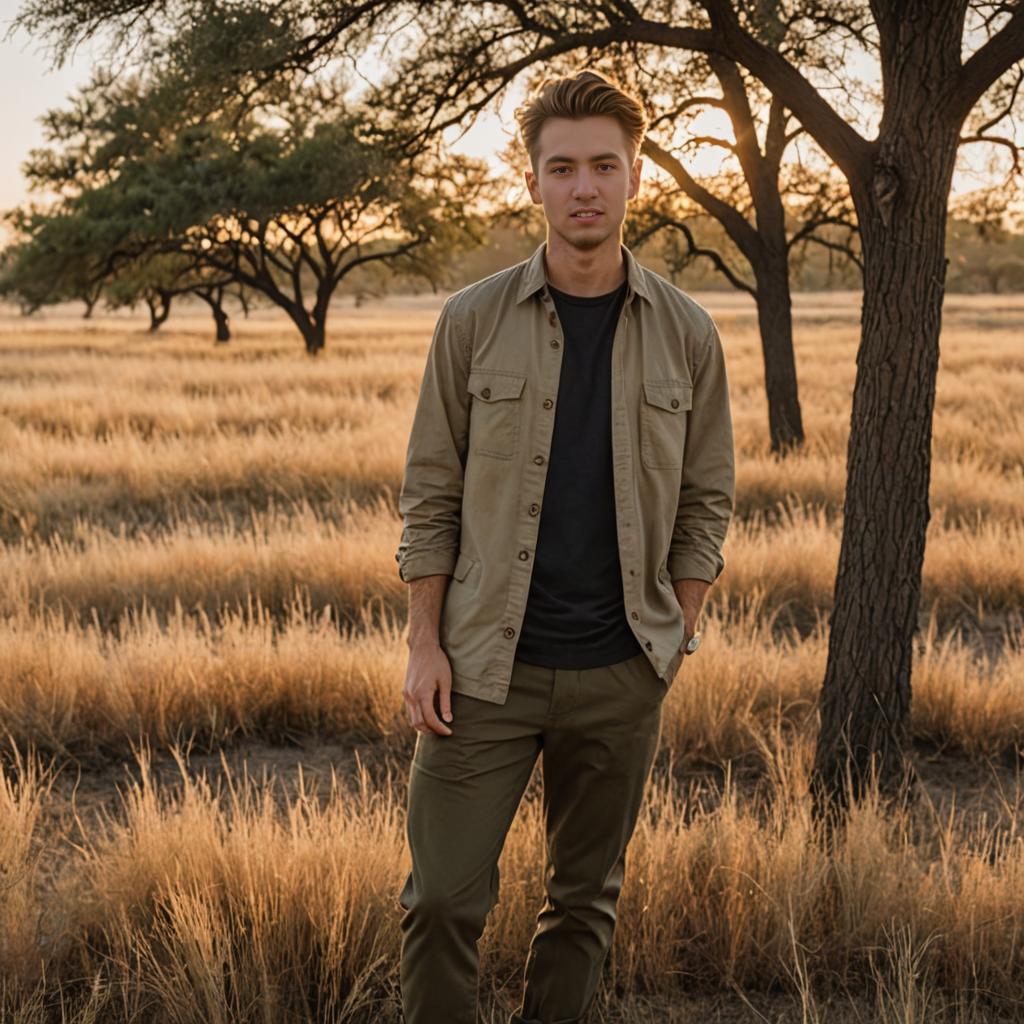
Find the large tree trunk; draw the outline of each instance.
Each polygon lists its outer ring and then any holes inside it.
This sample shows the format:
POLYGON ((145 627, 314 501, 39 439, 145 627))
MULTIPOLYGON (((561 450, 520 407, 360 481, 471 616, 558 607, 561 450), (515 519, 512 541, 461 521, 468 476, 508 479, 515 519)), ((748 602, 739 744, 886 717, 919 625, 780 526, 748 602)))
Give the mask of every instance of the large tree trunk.
POLYGON ((788 261, 784 249, 779 257, 754 266, 757 283, 756 302, 764 365, 769 422, 770 450, 774 453, 783 453, 803 444, 804 438, 793 343, 792 303, 790 290, 788 261))
POLYGON ((933 100, 942 77, 953 74, 960 55, 956 19, 944 29, 941 13, 932 7, 927 24, 889 33, 890 46, 883 50, 887 96, 870 189, 855 190, 865 267, 862 325, 848 447, 843 532, 831 615, 827 666, 820 699, 821 724, 813 773, 817 811, 860 795, 875 773, 884 795, 895 795, 907 778, 913 639, 917 626, 929 503, 931 440, 945 272, 946 209, 960 129, 933 100))

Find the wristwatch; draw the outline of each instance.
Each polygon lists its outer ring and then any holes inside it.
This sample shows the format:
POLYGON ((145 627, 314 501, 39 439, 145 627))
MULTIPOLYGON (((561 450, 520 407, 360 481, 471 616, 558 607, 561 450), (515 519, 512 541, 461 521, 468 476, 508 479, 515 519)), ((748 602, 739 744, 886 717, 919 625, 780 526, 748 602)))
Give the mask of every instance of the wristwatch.
POLYGON ((692 654, 697 650, 701 642, 702 637, 700 631, 694 633, 686 644, 684 649, 687 654, 692 654))

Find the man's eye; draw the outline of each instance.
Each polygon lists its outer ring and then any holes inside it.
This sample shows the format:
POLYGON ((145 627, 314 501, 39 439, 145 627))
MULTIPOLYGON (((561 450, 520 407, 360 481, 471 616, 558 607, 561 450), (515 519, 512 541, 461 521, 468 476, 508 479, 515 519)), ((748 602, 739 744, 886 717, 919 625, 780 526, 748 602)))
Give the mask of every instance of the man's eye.
POLYGON ((609 164, 603 164, 598 166, 605 168, 606 168, 610 170, 614 170, 615 169, 615 165, 609 164))

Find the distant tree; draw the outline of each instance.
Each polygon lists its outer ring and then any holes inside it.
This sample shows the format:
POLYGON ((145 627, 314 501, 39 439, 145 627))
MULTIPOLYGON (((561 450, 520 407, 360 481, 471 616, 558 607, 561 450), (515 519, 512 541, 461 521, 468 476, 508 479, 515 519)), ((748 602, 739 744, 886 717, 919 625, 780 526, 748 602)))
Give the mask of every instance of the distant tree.
POLYGON ((84 318, 90 318, 105 286, 106 275, 88 233, 79 220, 65 213, 47 214, 30 207, 8 210, 5 219, 14 238, 0 255, 0 294, 17 303, 23 314, 28 315, 47 305, 79 300, 85 304, 84 318))
MULTIPOLYGON (((377 261, 395 271, 441 281, 451 254, 480 240, 475 209, 489 187, 486 165, 426 146, 413 157, 385 146, 363 113, 347 99, 345 82, 337 77, 313 79, 299 73, 270 89, 258 107, 233 105, 211 111, 189 82, 172 74, 155 78, 129 77, 113 85, 101 72, 64 113, 50 113, 52 147, 34 152, 30 170, 35 185, 60 195, 50 222, 72 225, 88 248, 97 274, 110 283, 114 303, 146 301, 154 328, 165 320, 173 297, 203 283, 199 296, 210 304, 221 335, 227 330, 221 294, 205 285, 231 284, 261 295, 284 310, 298 328, 311 355, 323 349, 330 301, 342 279, 355 269, 377 261), (189 278, 170 284, 164 279, 168 259, 189 267, 189 278)), ((22 262, 20 280, 28 281, 33 263, 22 262)))
MULTIPOLYGON (((259 130, 234 145, 215 132, 193 131, 168 157, 134 165, 115 189, 129 195, 146 192, 152 201, 145 211, 165 249, 179 252, 265 296, 283 309, 296 324, 311 355, 323 348, 330 300, 341 280, 356 267, 377 260, 407 272, 416 270, 429 277, 443 270, 437 253, 455 243, 460 225, 437 217, 438 198, 422 188, 408 169, 359 135, 360 125, 354 118, 319 126, 313 136, 290 139, 259 130)), ((462 204, 473 196, 472 169, 466 162, 463 191, 456 176, 448 210, 460 218, 462 204)))
POLYGON ((150 312, 150 332, 156 332, 168 318, 173 300, 179 297, 195 296, 209 306, 214 320, 216 342, 223 343, 230 340, 229 318, 224 306, 225 296, 231 292, 237 293, 241 287, 225 274, 212 271, 181 253, 162 253, 150 254, 145 252, 136 260, 122 260, 105 287, 106 304, 108 309, 134 308, 141 300, 150 312))
POLYGON ((244 286, 236 284, 233 288, 229 283, 212 283, 195 286, 189 291, 209 306, 215 325, 215 342, 224 344, 230 340, 231 334, 228 314, 225 307, 225 298, 233 292, 240 302, 247 315, 248 311, 244 298, 245 290, 244 286))

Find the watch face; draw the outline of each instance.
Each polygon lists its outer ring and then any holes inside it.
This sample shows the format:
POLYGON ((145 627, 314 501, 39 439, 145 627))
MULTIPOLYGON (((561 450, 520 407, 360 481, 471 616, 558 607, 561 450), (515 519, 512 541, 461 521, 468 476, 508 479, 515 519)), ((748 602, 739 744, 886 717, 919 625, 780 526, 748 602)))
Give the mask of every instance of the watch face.
POLYGON ((685 649, 689 653, 696 651, 700 644, 701 640, 700 634, 694 634, 688 642, 685 649))

